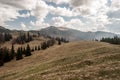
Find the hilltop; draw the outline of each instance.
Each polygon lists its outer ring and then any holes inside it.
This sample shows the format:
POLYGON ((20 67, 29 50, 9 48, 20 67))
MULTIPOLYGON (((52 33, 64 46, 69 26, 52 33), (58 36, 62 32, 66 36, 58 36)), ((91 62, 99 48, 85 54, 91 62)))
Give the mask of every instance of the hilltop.
POLYGON ((101 42, 89 41, 80 41, 76 42, 72 42, 65 44, 59 45, 55 45, 45 50, 37 51, 34 52, 32 56, 25 58, 19 61, 14 61, 14 60, 8 63, 7 63, 2 67, 0 67, 0 80, 119 80, 120 78, 120 46, 118 45, 114 45, 106 43, 101 42))

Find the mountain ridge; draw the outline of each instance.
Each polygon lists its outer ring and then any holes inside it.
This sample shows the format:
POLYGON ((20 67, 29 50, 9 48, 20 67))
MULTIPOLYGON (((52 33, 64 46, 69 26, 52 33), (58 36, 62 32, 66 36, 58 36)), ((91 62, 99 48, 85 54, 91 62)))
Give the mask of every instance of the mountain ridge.
POLYGON ((54 37, 62 37, 67 39, 71 41, 86 40, 93 40, 98 39, 99 40, 104 37, 109 37, 120 36, 120 35, 109 32, 100 31, 94 32, 85 32, 73 29, 67 28, 66 27, 64 31, 64 27, 58 27, 50 26, 50 27, 39 30, 40 33, 44 35, 48 35, 54 37))
POLYGON ((0 28, 0 32, 2 33, 6 32, 7 33, 11 32, 11 30, 3 27, 1 25, 0 28))
MULTIPOLYGON (((109 37, 120 36, 119 34, 117 34, 109 32, 100 31, 92 32, 88 31, 90 32, 85 32, 69 28, 62 27, 58 27, 50 26, 51 27, 44 28, 40 30, 30 30, 29 32, 35 33, 39 33, 38 32, 43 35, 46 35, 54 37, 61 37, 65 38, 70 41, 74 41, 85 40, 95 40, 95 39, 99 40, 104 37, 107 38, 105 37, 109 37)), ((1 26, 0 27, 0 32, 2 33, 7 32, 5 33, 13 32, 17 32, 15 31, 19 32, 22 30, 13 30, 7 29, 1 26)))

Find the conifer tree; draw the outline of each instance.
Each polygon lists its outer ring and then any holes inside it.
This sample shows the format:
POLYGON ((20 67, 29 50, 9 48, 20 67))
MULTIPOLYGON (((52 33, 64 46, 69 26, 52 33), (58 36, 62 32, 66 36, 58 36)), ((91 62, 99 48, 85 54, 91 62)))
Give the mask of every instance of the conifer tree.
POLYGON ((10 53, 11 59, 13 59, 15 55, 14 45, 12 43, 12 47, 10 53))
POLYGON ((26 56, 31 56, 32 54, 31 55, 31 50, 29 44, 27 44, 26 51, 26 56))
POLYGON ((9 51, 6 47, 3 49, 4 58, 4 62, 9 62, 11 59, 9 51))
POLYGON ((61 45, 61 41, 62 40, 58 39, 58 45, 61 45))
POLYGON ((40 50, 40 46, 38 46, 38 52, 40 50))
POLYGON ((3 66, 4 65, 3 56, 2 49, 0 49, 0 66, 3 66))
POLYGON ((35 50, 37 50, 37 46, 35 46, 35 50))
POLYGON ((23 58, 22 53, 20 48, 18 48, 16 56, 16 60, 24 59, 23 58))

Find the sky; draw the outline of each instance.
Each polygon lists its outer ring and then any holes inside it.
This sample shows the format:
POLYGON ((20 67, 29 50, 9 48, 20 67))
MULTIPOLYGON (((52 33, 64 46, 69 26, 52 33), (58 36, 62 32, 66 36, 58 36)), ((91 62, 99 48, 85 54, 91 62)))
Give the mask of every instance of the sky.
POLYGON ((2 26, 9 29, 26 30, 38 30, 51 26, 62 27, 76 29, 82 31, 105 31, 115 33, 120 33, 120 0, 0 0, 0 26, 2 26))

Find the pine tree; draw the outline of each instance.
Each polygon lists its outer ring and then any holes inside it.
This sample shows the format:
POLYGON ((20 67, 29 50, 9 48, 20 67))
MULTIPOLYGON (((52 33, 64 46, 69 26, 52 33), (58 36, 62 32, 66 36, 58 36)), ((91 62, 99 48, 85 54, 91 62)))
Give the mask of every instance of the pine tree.
POLYGON ((3 49, 4 57, 3 61, 5 62, 9 62, 11 59, 9 51, 6 47, 3 49))
POLYGON ((38 52, 40 50, 40 46, 38 46, 38 52))
POLYGON ((42 42, 44 43, 41 43, 41 49, 45 50, 47 47, 47 46, 46 42, 42 42))
POLYGON ((59 38, 58 43, 58 45, 61 45, 61 40, 59 38))
POLYGON ((33 47, 31 51, 34 52, 34 48, 33 47))
POLYGON ((24 59, 23 58, 22 53, 20 48, 18 48, 16 56, 16 60, 24 59))
POLYGON ((0 51, 0 66, 3 66, 4 64, 3 57, 3 53, 1 48, 0 51))
POLYGON ((32 54, 31 55, 31 50, 29 44, 27 44, 26 51, 26 56, 31 56, 32 54))
POLYGON ((37 46, 35 46, 35 50, 37 50, 37 46))
POLYGON ((11 59, 13 59, 15 55, 14 45, 12 43, 12 47, 10 53, 11 59))

